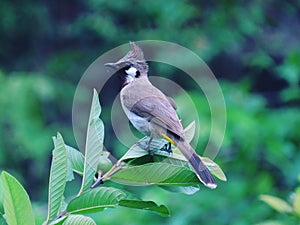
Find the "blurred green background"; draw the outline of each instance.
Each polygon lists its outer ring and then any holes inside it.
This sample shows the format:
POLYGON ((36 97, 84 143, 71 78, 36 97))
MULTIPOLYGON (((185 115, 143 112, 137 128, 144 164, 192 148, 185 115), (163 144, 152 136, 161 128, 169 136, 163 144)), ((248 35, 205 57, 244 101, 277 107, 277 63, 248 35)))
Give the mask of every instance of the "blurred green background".
MULTIPOLYGON (((261 194, 271 194, 287 199, 298 184, 298 177, 300 170, 300 1, 197 1, 193 0, 149 1, 120 0, 116 1, 93 0, 49 1, 21 1, 1 0, 0 5, 0 45, 0 169, 10 171, 25 187, 33 201, 36 218, 39 222, 46 217, 47 189, 51 152, 53 147, 51 138, 58 131, 62 133, 67 144, 76 146, 72 130, 71 115, 73 97, 77 84, 85 70, 96 58, 108 50, 131 40, 135 41, 149 39, 171 41, 187 47, 199 55, 210 67, 219 81, 226 101, 228 117, 226 135, 221 151, 215 160, 225 172, 229 182, 219 182, 219 187, 214 191, 204 188, 194 195, 190 196, 168 192, 156 187, 138 188, 130 188, 144 198, 168 205, 173 215, 167 219, 148 212, 126 209, 111 209, 91 216, 101 224, 255 224, 265 221, 278 220, 285 224, 297 224, 295 218, 283 214, 279 214, 258 199, 261 194)), ((107 94, 102 103, 103 109, 103 118, 106 128, 105 146, 118 151, 114 154, 118 156, 126 149, 117 149, 120 145, 113 135, 109 120, 110 116, 105 114, 113 99, 107 94)), ((163 76, 173 79, 183 84, 196 103, 205 100, 189 81, 180 80, 181 71, 171 68, 165 68, 163 76)), ((209 125, 210 115, 208 106, 198 104, 201 122, 204 128, 199 146, 204 148, 209 134, 209 125)), ((77 179, 78 185, 69 185, 69 189, 75 193, 81 179, 77 179)), ((150 64, 153 73, 160 71, 159 66, 150 64)), ((184 105, 180 96, 175 96, 178 105, 184 105)), ((188 112, 182 111, 181 118, 188 118, 188 112)))

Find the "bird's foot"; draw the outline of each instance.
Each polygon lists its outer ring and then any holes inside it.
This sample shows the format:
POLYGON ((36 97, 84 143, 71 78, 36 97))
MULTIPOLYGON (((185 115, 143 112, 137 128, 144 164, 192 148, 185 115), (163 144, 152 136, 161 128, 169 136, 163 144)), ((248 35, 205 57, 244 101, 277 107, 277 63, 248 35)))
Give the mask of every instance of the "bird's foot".
POLYGON ((173 153, 172 148, 172 144, 169 142, 165 144, 160 150, 166 152, 170 154, 173 153))
POLYGON ((148 141, 148 142, 144 140, 140 140, 142 141, 138 141, 136 144, 141 148, 149 153, 149 155, 153 156, 154 152, 155 152, 151 147, 151 141, 148 141))

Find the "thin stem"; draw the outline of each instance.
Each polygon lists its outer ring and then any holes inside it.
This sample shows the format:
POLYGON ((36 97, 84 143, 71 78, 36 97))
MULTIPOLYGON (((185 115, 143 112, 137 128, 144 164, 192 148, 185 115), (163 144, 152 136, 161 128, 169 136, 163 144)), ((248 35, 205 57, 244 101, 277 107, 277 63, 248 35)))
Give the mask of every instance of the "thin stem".
POLYGON ((103 182, 110 179, 112 175, 113 175, 117 172, 122 168, 122 164, 125 157, 126 158, 129 153, 133 148, 136 144, 135 144, 114 164, 110 170, 103 175, 102 180, 103 182))

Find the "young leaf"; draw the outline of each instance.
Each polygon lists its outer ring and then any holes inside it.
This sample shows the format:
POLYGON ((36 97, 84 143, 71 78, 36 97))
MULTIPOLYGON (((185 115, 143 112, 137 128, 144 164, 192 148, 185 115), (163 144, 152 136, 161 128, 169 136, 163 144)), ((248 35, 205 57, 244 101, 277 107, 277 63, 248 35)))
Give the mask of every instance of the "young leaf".
POLYGON ((128 159, 138 158, 149 154, 150 153, 146 150, 141 148, 138 144, 134 144, 126 153, 122 158, 123 160, 124 161, 128 159))
POLYGON ((170 213, 167 207, 163 205, 158 206, 155 202, 151 201, 133 200, 124 199, 119 201, 119 205, 125 207, 147 210, 155 212, 163 216, 169 216, 170 214, 170 213))
POLYGON ((48 204, 48 214, 47 219, 45 223, 47 224, 48 222, 56 217, 60 211, 63 200, 63 195, 65 187, 67 181, 68 165, 66 149, 62 136, 58 132, 57 138, 53 138, 55 148, 54 148, 53 152, 51 168, 50 173, 49 183, 48 204))
POLYGON ((127 185, 154 185, 152 184, 161 185, 168 185, 189 186, 193 186, 201 184, 194 172, 189 169, 185 167, 175 165, 161 162, 162 163, 150 163, 138 166, 134 166, 128 167, 122 169, 118 172, 113 175, 110 179, 112 181, 127 185))
POLYGON ((35 223, 33 212, 29 197, 25 190, 19 182, 12 176, 6 172, 2 172, 2 181, 4 197, 3 201, 5 213, 6 220, 9 225, 16 225, 20 224, 25 225, 34 225, 35 223))
POLYGON ((200 157, 204 164, 207 166, 211 173, 219 179, 223 181, 227 181, 226 175, 224 173, 220 167, 214 162, 210 159, 206 157, 200 157))
POLYGON ((296 212, 299 217, 300 215, 300 188, 298 188, 296 192, 293 204, 294 211, 296 212))
POLYGON ((168 191, 172 192, 176 192, 183 193, 189 195, 191 195, 199 191, 200 189, 200 185, 196 186, 158 186, 168 191))
POLYGON ((267 195, 262 195, 261 194, 260 199, 279 212, 284 213, 291 213, 293 212, 293 208, 285 201, 279 198, 273 196, 267 195))
POLYGON ((267 221, 261 222, 254 225, 286 225, 286 222, 284 222, 273 220, 269 220, 267 221))
POLYGON ((104 127, 103 123, 99 118, 101 111, 101 107, 99 102, 98 95, 97 91, 94 89, 92 102, 89 119, 88 124, 85 151, 84 172, 82 181, 82 185, 80 190, 79 195, 84 191, 90 188, 93 182, 93 179, 97 170, 97 167, 99 163, 99 156, 103 149, 104 131, 104 127))
POLYGON ((190 143, 194 137, 195 133, 195 129, 196 129, 195 125, 195 121, 192 122, 184 129, 185 139, 188 143, 190 143))
POLYGON ((71 200, 67 207, 67 212, 70 213, 74 214, 83 213, 91 213, 101 211, 106 208, 116 207, 116 204, 117 206, 119 200, 124 199, 127 195, 126 193, 118 189, 114 188, 103 187, 100 187, 93 189, 90 191, 86 192, 79 196, 71 200))
POLYGON ((69 215, 65 221, 64 221, 63 225, 75 225, 73 224, 80 225, 97 225, 93 219, 89 217, 81 215, 69 215))
MULTIPOLYGON (((49 225, 62 225, 63 223, 67 218, 67 216, 63 216, 61 217, 56 219, 50 222, 49 225)), ((42 224, 44 225, 46 223, 42 224)))
POLYGON ((83 175, 84 165, 84 157, 82 153, 76 149, 70 146, 66 145, 67 153, 68 160, 70 161, 73 171, 80 175, 83 175))
POLYGON ((0 178, 0 215, 3 214, 4 214, 3 201, 3 191, 2 182, 0 178))
POLYGON ((66 181, 71 181, 75 179, 74 174, 72 167, 71 161, 69 160, 67 160, 67 174, 66 181))
POLYGON ((0 213, 0 225, 7 225, 6 221, 0 213))

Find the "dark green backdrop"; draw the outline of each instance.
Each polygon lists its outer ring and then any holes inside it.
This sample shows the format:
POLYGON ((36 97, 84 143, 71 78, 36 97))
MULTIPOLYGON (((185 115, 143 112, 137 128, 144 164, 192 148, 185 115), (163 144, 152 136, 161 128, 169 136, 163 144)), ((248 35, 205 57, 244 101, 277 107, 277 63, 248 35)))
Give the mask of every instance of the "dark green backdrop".
MULTIPOLYGON (((258 199, 261 194, 272 194, 287 199, 298 183, 297 178, 300 172, 300 93, 299 89, 300 71, 300 1, 187 1, 178 0, 168 1, 133 1, 76 0, 68 1, 21 1, 1 0, 0 5, 0 156, 0 169, 8 171, 18 178, 25 187, 34 203, 34 208, 37 221, 41 221, 46 215, 47 188, 52 144, 51 138, 58 131, 62 133, 66 142, 75 146, 71 121, 72 100, 78 82, 87 67, 99 56, 112 48, 129 41, 153 39, 175 42, 190 49, 199 55, 210 67, 219 80, 226 101, 228 117, 226 135, 221 151, 215 160, 227 174, 228 183, 219 182, 219 187, 213 191, 204 189, 192 196, 167 192, 157 188, 134 188, 146 199, 154 199, 169 206, 172 212, 171 218, 162 218, 151 213, 124 209, 110 209, 92 216, 101 224, 254 224, 268 220, 279 220, 286 224, 296 224, 293 218, 276 212, 258 199)), ((105 146, 115 150, 115 155, 119 156, 125 149, 114 137, 110 124, 107 106, 111 104, 113 96, 105 95, 102 104, 104 109, 103 118, 106 128, 105 146)), ((163 70, 165 78, 171 78, 185 85, 193 99, 197 102, 204 98, 190 83, 180 78, 181 71, 152 64, 153 73, 163 70)), ((210 130, 204 128, 209 123, 209 107, 199 105, 200 117, 204 126, 203 136, 198 146, 203 148, 210 130)), ((182 104, 180 96, 175 96, 178 105, 182 104)), ((181 118, 188 118, 188 113, 182 112, 181 118)))

